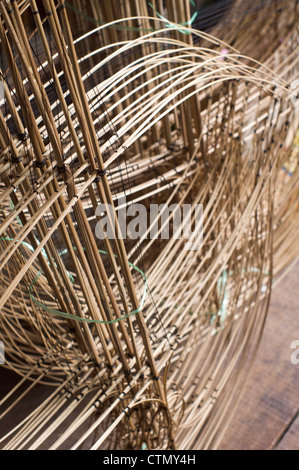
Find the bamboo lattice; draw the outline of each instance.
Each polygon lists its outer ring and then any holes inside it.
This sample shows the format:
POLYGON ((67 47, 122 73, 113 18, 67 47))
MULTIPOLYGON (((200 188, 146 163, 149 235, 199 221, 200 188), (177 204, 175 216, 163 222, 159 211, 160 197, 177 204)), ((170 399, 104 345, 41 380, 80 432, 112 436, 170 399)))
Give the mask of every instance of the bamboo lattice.
MULTIPOLYGON (((0 1, 0 70, 5 96, 0 108, 0 273, 0 336, 5 345, 6 367, 21 376, 18 384, 0 400, 1 419, 7 420, 34 388, 43 385, 49 389, 48 397, 10 429, 0 429, 2 449, 146 449, 209 449, 218 447, 241 395, 263 331, 274 277, 298 258, 298 134, 298 102, 292 85, 298 76, 298 4, 293 1, 257 2, 221 1, 212 9, 200 9, 200 2, 185 0, 109 2, 47 0, 0 1), (149 210, 151 204, 190 204, 193 222, 197 203, 203 205, 204 241, 198 252, 184 250, 184 239, 150 239, 149 231, 138 241, 122 239, 116 223, 117 238, 98 240, 95 227, 101 227, 101 216, 95 214, 99 203, 112 205, 117 221, 123 196, 127 207, 140 202, 149 210)), ((172 213, 165 220, 173 226, 172 213)))

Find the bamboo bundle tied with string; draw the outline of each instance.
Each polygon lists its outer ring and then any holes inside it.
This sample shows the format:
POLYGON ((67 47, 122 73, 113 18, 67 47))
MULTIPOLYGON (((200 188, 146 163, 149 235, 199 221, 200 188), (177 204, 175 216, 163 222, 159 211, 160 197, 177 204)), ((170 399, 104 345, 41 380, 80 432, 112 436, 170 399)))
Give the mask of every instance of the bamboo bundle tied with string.
POLYGON ((5 424, 34 388, 43 387, 49 394, 16 424, 0 430, 1 449, 217 449, 242 392, 263 331, 274 277, 298 256, 298 153, 294 141, 298 125, 298 108, 292 86, 298 74, 296 7, 292 1, 285 2, 281 15, 266 2, 259 8, 270 13, 254 26, 242 2, 220 2, 218 14, 242 26, 239 32, 209 20, 211 14, 200 9, 199 2, 185 0, 109 2, 74 0, 0 0, 0 71, 4 94, 0 109, 0 337, 5 345, 5 367, 19 374, 21 381, 0 399, 0 417, 5 424), (137 241, 121 236, 122 203, 129 213, 137 202, 149 213, 151 205, 189 205, 194 226, 198 204, 203 206, 203 242, 197 251, 185 250, 186 240, 175 236, 173 212, 157 214, 158 237, 151 239, 151 224, 137 241), (105 237, 99 204, 111 205, 110 222, 115 219, 115 238, 105 237), (285 36, 268 48, 268 29, 285 36), (260 46, 253 54, 247 39, 256 31, 260 46), (164 223, 169 225, 172 236, 162 238, 164 223))

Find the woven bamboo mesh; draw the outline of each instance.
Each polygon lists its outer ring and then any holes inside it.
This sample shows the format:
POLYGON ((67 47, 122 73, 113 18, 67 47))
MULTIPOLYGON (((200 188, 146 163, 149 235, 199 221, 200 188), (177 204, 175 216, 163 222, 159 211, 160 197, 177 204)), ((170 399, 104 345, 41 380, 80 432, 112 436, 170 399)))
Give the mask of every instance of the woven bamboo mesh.
MULTIPOLYGON (((153 1, 103 2, 36 0, 0 1, 1 76, 5 94, 0 113, 1 242, 0 330, 5 349, 5 366, 20 375, 20 381, 0 402, 1 417, 5 420, 38 385, 49 386, 49 396, 12 427, 1 431, 2 449, 74 448, 123 449, 217 448, 242 392, 263 331, 273 280, 298 257, 298 134, 298 102, 292 85, 298 76, 297 1, 255 2, 223 1, 205 9, 197 1, 153 1), (190 204, 194 222, 197 204, 203 204, 204 241, 199 251, 184 250, 185 239, 150 239, 150 230, 139 240, 121 239, 117 223, 117 238, 98 240, 95 227, 101 227, 101 216, 96 212, 99 202, 113 205, 117 221, 123 199, 128 210, 133 203, 141 203, 149 210, 151 204, 190 204)), ((158 220, 173 225, 172 212, 158 220)))

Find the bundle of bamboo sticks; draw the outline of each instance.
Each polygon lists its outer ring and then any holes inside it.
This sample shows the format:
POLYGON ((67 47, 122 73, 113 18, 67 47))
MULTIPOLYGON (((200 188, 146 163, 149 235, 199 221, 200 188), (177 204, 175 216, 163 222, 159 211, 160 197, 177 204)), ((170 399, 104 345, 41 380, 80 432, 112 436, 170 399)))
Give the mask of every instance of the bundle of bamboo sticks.
MULTIPOLYGON (((185 0, 110 2, 47 0, 0 1, 1 76, 5 96, 0 109, 0 208, 1 214, 0 237, 0 338, 5 343, 6 366, 22 378, 0 401, 1 422, 7 422, 33 388, 43 385, 48 395, 16 424, 0 432, 2 449, 114 448, 119 449, 217 448, 243 389, 262 334, 271 292, 275 253, 278 273, 299 254, 299 248, 293 242, 298 224, 298 204, 292 204, 298 196, 298 155, 293 148, 298 112, 291 86, 298 69, 295 2, 288 1, 281 16, 275 9, 253 27, 241 2, 233 2, 236 9, 230 18, 242 26, 240 33, 222 25, 209 32, 195 29, 201 13, 199 2, 185 0), (183 237, 150 237, 152 225, 136 241, 122 237, 120 225, 121 203, 127 209, 140 202, 149 214, 151 205, 189 205, 194 226, 198 204, 203 206, 203 242, 197 251, 186 250, 183 237), (257 31, 255 47, 270 29, 286 37, 268 50, 267 41, 252 55, 248 38, 257 31), (98 205, 110 205, 109 223, 115 218, 115 238, 107 237, 98 205), (291 185, 281 177, 281 168, 291 164, 291 185), (284 238, 290 219, 294 222, 284 238)), ((152 221, 162 233, 164 223, 174 228, 174 214, 162 212, 152 221)), ((270 6, 264 2, 262 12, 270 6)))

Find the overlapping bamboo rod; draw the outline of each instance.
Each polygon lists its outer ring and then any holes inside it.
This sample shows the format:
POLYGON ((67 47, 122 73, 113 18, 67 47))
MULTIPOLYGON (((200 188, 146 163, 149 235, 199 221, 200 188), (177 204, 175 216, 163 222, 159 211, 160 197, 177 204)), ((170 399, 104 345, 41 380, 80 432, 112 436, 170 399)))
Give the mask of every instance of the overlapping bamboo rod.
MULTIPOLYGON (((216 448, 226 428, 260 341, 272 288, 273 254, 277 273, 298 255, 297 245, 290 250, 296 231, 298 181, 297 154, 293 147, 298 113, 290 85, 298 71, 295 13, 291 0, 282 15, 270 14, 254 27, 243 15, 242 34, 218 25, 218 37, 194 28, 199 15, 196 2, 182 1, 157 1, 103 2, 67 2, 50 0, 0 1, 1 72, 6 98, 0 109, 0 156, 1 191, 0 200, 1 336, 6 346, 6 365, 22 377, 18 385, 0 401, 1 418, 8 419, 12 409, 17 409, 23 397, 41 383, 52 387, 49 397, 11 430, 2 432, 1 445, 3 449, 74 448, 216 448), (204 243, 198 252, 184 250, 184 239, 150 240, 150 229, 138 243, 118 237, 100 242, 95 235, 96 209, 99 202, 111 204, 117 217, 121 211, 116 202, 125 195, 127 208, 134 202, 146 204, 191 204, 194 223, 196 204, 203 204, 204 243), (248 37, 257 30, 256 42, 274 25, 287 37, 267 53, 262 47, 249 59, 248 37), (293 183, 286 190, 279 171, 285 164, 293 183), (20 393, 25 382, 31 384, 20 393)), ((238 13, 230 18, 237 22, 243 6, 235 1, 238 13)), ((166 220, 172 225, 172 214, 166 220)))

